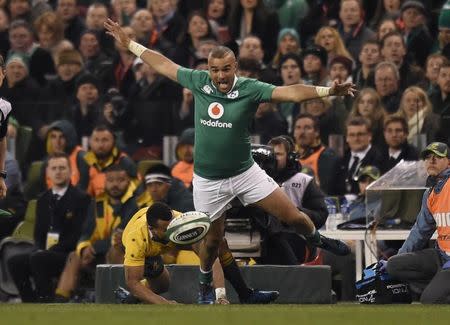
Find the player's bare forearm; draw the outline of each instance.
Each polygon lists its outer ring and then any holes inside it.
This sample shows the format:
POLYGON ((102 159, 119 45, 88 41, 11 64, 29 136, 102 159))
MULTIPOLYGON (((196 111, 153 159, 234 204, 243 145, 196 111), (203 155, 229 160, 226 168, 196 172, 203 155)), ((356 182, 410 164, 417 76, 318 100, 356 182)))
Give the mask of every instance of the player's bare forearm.
POLYGON ((144 277, 144 266, 140 267, 125 266, 125 278, 127 286, 131 293, 137 298, 141 301, 148 304, 169 304, 170 302, 161 296, 155 293, 148 287, 144 285, 141 281, 144 277))

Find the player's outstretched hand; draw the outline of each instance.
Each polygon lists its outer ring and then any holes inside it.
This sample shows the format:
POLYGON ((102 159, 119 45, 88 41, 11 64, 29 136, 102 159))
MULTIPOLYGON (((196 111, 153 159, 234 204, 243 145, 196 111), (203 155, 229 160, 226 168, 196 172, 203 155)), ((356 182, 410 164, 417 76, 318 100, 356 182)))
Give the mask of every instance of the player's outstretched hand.
POLYGON ((339 81, 338 80, 334 80, 331 86, 330 95, 335 96, 342 96, 349 95, 353 97, 354 97, 357 90, 356 85, 350 82, 344 83, 339 83, 339 81))
POLYGON ((127 49, 130 42, 130 38, 127 35, 123 30, 121 26, 116 22, 108 18, 104 25, 107 34, 110 35, 116 40, 120 43, 127 49))

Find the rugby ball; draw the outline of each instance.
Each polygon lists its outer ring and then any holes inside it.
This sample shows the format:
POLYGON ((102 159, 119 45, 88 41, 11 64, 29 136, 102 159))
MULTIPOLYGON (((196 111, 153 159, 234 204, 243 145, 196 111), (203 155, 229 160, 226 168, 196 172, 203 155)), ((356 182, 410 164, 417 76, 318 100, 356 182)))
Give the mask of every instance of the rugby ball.
POLYGON ((166 233, 167 238, 172 242, 178 245, 189 245, 197 242, 201 240, 207 233, 210 227, 210 220, 208 216, 204 213, 196 211, 190 211, 184 213, 179 217, 173 219, 168 226, 166 233))

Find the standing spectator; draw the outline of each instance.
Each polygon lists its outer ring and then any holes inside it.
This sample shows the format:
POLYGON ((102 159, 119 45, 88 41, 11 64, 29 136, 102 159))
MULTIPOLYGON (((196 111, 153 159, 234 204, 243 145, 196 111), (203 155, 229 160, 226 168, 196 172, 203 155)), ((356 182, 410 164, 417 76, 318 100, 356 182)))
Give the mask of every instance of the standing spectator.
POLYGON ((231 41, 231 37, 228 25, 227 24, 228 15, 230 10, 230 0, 206 0, 206 14, 212 29, 213 34, 220 44, 225 45, 231 41))
POLYGON ((433 108, 427 95, 423 89, 415 86, 411 86, 404 91, 400 104, 400 113, 406 120, 408 124, 409 133, 407 138, 409 143, 413 143, 419 144, 417 137, 422 134, 426 135, 425 143, 433 142, 437 138, 440 126, 440 120, 438 115, 433 112, 433 108))
POLYGON ((328 82, 327 73, 327 65, 328 59, 327 52, 322 46, 315 45, 305 49, 302 53, 303 71, 304 69, 305 75, 303 78, 306 84, 317 85, 325 86, 328 82))
POLYGON ((346 47, 353 59, 358 58, 362 45, 366 41, 375 37, 375 33, 366 26, 363 17, 363 9, 360 0, 341 0, 340 5, 339 17, 341 22, 338 29, 346 47))
POLYGON ((299 114, 294 122, 294 130, 293 134, 301 165, 312 169, 315 181, 320 187, 322 191, 328 195, 337 195, 338 187, 339 158, 333 150, 322 144, 320 137, 320 127, 319 120, 311 114, 299 114))
POLYGON ((156 27, 160 37, 168 41, 174 46, 177 42, 178 37, 183 34, 185 27, 185 21, 183 16, 177 10, 175 2, 171 0, 152 0, 149 4, 149 9, 153 15, 156 25, 156 27))
POLYGON ((30 76, 34 79, 41 85, 45 85, 47 81, 55 72, 54 62, 49 52, 34 44, 34 32, 30 24, 23 20, 16 20, 11 23, 9 30, 9 35, 11 47, 8 53, 8 57, 14 54, 19 54, 24 56, 28 65, 30 76))
MULTIPOLYGON (((114 52, 114 43, 112 39, 107 35, 103 26, 104 22, 106 21, 109 16, 109 12, 108 7, 104 4, 100 2, 93 2, 88 8, 86 14, 86 27, 87 29, 96 31, 98 36, 101 49, 109 56, 112 56, 114 52)), ((79 35, 81 37, 81 31, 79 35)))
POLYGON ((356 195, 359 192, 357 180, 357 176, 361 168, 368 165, 372 165, 378 167, 381 165, 381 155, 378 149, 371 144, 372 138, 372 134, 369 120, 368 122, 364 117, 355 117, 347 121, 346 140, 349 148, 344 155, 341 166, 342 178, 345 182, 345 184, 340 184, 345 186, 343 193, 356 195))
POLYGON ((289 53, 300 55, 301 50, 300 47, 300 41, 299 36, 296 30, 291 28, 285 28, 279 31, 277 44, 278 44, 277 50, 275 54, 271 63, 271 68, 277 70, 279 69, 279 65, 281 57, 289 53))
POLYGON ((384 138, 387 146, 382 149, 381 153, 383 158, 380 168, 382 174, 383 174, 390 170, 402 160, 410 161, 419 160, 419 153, 416 147, 408 143, 407 139, 408 135, 408 124, 404 117, 392 115, 387 118, 384 123, 384 138))
POLYGON ((40 47, 48 51, 52 56, 54 61, 61 50, 68 49, 73 49, 73 44, 69 41, 64 39, 64 23, 62 19, 55 13, 51 11, 46 12, 37 18, 34 22, 34 28, 36 31, 40 47))
POLYGON ((112 235, 116 229, 123 230, 130 219, 137 210, 137 206, 135 198, 133 194, 135 187, 130 177, 125 168, 119 165, 115 165, 106 172, 105 192, 95 197, 95 201, 89 207, 84 225, 75 251, 69 254, 55 292, 58 300, 63 301, 67 301, 73 292, 78 286, 78 278, 82 270, 93 273, 97 264, 104 263, 118 263, 118 261, 111 260, 107 254, 112 242, 112 235))
POLYGON ((400 96, 399 86, 400 80, 400 75, 397 66, 391 62, 384 61, 377 64, 375 68, 374 76, 375 88, 377 92, 380 97, 385 110, 389 114, 397 112, 399 108, 400 96))
POLYGON ((353 61, 353 57, 351 55, 348 51, 339 33, 335 28, 328 26, 323 26, 317 33, 315 37, 314 44, 321 46, 326 49, 328 56, 328 63, 336 56, 343 56, 353 61))
POLYGON ((405 40, 408 59, 409 63, 414 63, 422 67, 424 67, 426 59, 433 45, 433 40, 428 29, 426 24, 427 16, 426 8, 422 2, 415 0, 408 0, 403 3, 401 7, 401 18, 404 24, 403 34, 405 40))
POLYGON ((449 147, 444 143, 435 142, 430 144, 421 152, 421 158, 425 160, 425 165, 428 175, 437 179, 436 183, 428 190, 424 194, 421 208, 411 232, 396 256, 391 257, 387 264, 387 271, 394 278, 408 283, 412 292, 420 296, 420 301, 424 304, 450 303, 450 260, 449 255, 450 251, 448 233, 448 196, 449 192, 448 181, 450 172, 449 167, 449 147), (438 237, 434 248, 426 248, 432 235, 437 229, 438 237))
POLYGON ((263 0, 240 0, 235 2, 235 5, 230 9, 229 24, 230 33, 232 37, 237 40, 241 40, 246 36, 251 34, 259 37, 262 41, 262 45, 264 49, 264 62, 267 63, 272 59, 275 53, 277 45, 277 37, 279 30, 279 22, 276 12, 271 11, 266 8, 263 0))
POLYGON ((55 11, 58 16, 63 20, 64 26, 64 38, 70 41, 76 47, 78 46, 81 33, 85 29, 85 25, 82 19, 79 15, 79 11, 77 5, 77 0, 57 0, 57 3, 55 11))
POLYGON ((58 153, 49 157, 47 169, 47 173, 53 184, 52 188, 44 192, 37 200, 36 215, 36 223, 34 231, 34 240, 35 248, 31 253, 19 254, 11 258, 8 262, 9 269, 23 302, 49 302, 53 300, 53 279, 59 277, 65 264, 68 253, 74 249, 81 232, 81 227, 85 218, 90 199, 87 195, 70 184, 70 166, 68 157, 64 154, 58 153), (34 281, 34 290, 30 280, 34 281))

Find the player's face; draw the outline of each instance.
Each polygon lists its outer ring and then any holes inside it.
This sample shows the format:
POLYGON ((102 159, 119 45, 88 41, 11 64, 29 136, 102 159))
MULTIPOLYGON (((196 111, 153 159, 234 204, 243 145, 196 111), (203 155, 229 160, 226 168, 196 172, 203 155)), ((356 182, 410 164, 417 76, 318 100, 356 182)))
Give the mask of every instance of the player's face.
POLYGON ((431 176, 437 176, 442 172, 449 167, 449 159, 446 157, 441 157, 437 156, 431 153, 425 157, 425 166, 427 170, 427 173, 431 176))
POLYGON ((167 230, 167 228, 170 223, 170 221, 168 221, 159 219, 156 221, 156 225, 150 225, 149 227, 149 231, 151 232, 153 239, 155 239, 158 241, 168 242, 166 239, 165 234, 167 230))
POLYGON ((115 199, 119 199, 125 194, 128 187, 130 183, 130 180, 126 172, 127 171, 111 171, 106 173, 105 190, 107 194, 111 197, 115 199))
POLYGON ((71 175, 69 162, 67 158, 60 157, 58 158, 53 158, 49 160, 47 166, 46 170, 46 174, 54 185, 58 187, 63 187, 69 184, 71 175))
POLYGON ((233 54, 229 54, 223 58, 209 58, 208 63, 210 76, 214 84, 219 91, 223 93, 227 93, 232 89, 237 68, 237 63, 235 58, 233 54))

